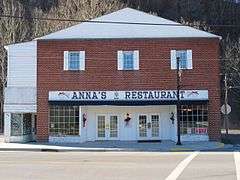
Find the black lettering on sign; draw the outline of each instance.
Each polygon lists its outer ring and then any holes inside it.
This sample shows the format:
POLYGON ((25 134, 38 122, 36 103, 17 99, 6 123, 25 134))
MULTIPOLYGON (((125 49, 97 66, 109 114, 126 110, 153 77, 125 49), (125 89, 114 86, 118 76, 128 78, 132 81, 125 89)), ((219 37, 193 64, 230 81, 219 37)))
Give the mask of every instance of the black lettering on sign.
POLYGON ((184 99, 184 97, 185 91, 180 91, 180 98, 183 99, 184 99))
POLYGON ((148 92, 144 91, 143 93, 144 95, 144 99, 147 99, 148 92))
POLYGON ((153 93, 150 91, 149 94, 148 99, 154 99, 153 93))
POLYGON ((79 92, 79 99, 84 99, 84 92, 79 92))
POLYGON ((158 91, 154 91, 154 97, 157 99, 161 98, 160 97, 160 92, 158 91))
POLYGON ((73 99, 78 99, 77 93, 75 92, 73 92, 72 100, 73 99))
POLYGON ((130 99, 130 94, 131 96, 130 92, 126 91, 125 94, 125 99, 127 99, 125 100, 130 99))
POLYGON ((165 91, 161 91, 161 98, 166 98, 166 92, 165 91))
POLYGON ((176 99, 177 99, 177 91, 173 91, 173 98, 176 99))
POLYGON ((85 98, 87 99, 91 99, 91 92, 86 92, 85 95, 86 93, 85 98))
POLYGON ((96 93, 97 92, 93 92, 92 100, 93 99, 98 99, 98 97, 96 93))
POLYGON ((132 99, 137 99, 137 93, 138 92, 134 91, 132 93, 132 99))
POLYGON ((106 92, 101 92, 101 99, 106 99, 107 95, 106 97, 106 92))
POLYGON ((168 100, 169 98, 172 99, 172 95, 170 91, 169 92, 168 90, 167 95, 168 100))
POLYGON ((142 99, 143 97, 143 96, 142 92, 138 92, 138 99, 142 99))

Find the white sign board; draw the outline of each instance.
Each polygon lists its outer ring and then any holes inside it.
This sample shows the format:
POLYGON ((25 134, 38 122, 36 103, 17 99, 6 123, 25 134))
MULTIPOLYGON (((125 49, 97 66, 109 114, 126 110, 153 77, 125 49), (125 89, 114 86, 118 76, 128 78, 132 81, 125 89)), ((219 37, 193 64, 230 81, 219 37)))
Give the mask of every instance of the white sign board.
POLYGON ((227 104, 225 109, 225 105, 226 104, 222 105, 221 110, 222 113, 226 115, 230 113, 231 111, 231 106, 227 104))
MULTIPOLYGON (((152 91, 145 90, 141 91, 50 91, 49 94, 49 101, 166 101, 177 100, 177 92, 174 90, 158 90, 152 91)), ((208 100, 208 90, 182 90, 184 91, 180 91, 180 99, 183 100, 208 100)))

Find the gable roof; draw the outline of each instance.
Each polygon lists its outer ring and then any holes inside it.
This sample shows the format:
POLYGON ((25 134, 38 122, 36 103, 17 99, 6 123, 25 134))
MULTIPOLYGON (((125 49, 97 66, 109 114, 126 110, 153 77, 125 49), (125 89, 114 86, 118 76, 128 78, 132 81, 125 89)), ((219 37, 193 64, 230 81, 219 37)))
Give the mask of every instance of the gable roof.
POLYGON ((118 11, 96 18, 90 21, 104 21, 134 23, 140 23, 163 24, 170 24, 168 25, 148 25, 112 23, 108 23, 84 22, 62 30, 44 36, 36 39, 48 40, 53 39, 108 39, 131 38, 221 38, 222 37, 203 31, 187 26, 177 26, 181 24, 156 16, 148 14, 144 12, 129 8, 125 8, 118 11))

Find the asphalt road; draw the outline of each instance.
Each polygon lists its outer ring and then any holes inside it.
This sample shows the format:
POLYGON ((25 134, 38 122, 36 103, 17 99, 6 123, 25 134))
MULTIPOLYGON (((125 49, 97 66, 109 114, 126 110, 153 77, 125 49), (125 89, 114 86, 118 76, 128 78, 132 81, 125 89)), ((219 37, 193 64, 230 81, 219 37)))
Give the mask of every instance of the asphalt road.
POLYGON ((186 152, 182 153, 176 152, 169 153, 145 152, 0 152, 0 179, 7 180, 44 180, 46 179, 51 180, 58 179, 69 180, 73 179, 80 180, 159 180, 163 179, 170 180, 178 179, 185 180, 196 180, 200 179, 219 180, 237 180, 237 173, 240 177, 240 152, 186 152))

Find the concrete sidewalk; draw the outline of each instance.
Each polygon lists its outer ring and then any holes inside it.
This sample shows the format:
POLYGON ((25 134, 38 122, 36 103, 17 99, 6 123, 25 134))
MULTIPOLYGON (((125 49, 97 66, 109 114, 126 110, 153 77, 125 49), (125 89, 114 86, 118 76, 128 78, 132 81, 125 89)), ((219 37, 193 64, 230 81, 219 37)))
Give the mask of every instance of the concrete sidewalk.
POLYGON ((126 142, 122 141, 97 141, 95 142, 77 143, 72 144, 68 143, 63 144, 63 143, 59 144, 43 143, 42 144, 38 143, 0 143, 0 151, 51 151, 55 152, 74 151, 80 151, 78 152, 85 151, 101 152, 112 151, 129 151, 142 152, 144 151, 149 152, 153 151, 154 152, 163 152, 186 151, 205 151, 216 150, 226 148, 231 148, 232 145, 224 145, 223 143, 215 142, 184 142, 183 145, 179 146, 176 145, 175 142, 169 141, 165 141, 154 143, 147 142, 143 143, 139 143, 135 141, 126 142))

